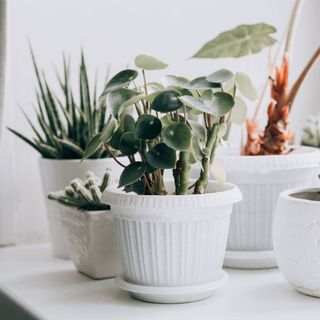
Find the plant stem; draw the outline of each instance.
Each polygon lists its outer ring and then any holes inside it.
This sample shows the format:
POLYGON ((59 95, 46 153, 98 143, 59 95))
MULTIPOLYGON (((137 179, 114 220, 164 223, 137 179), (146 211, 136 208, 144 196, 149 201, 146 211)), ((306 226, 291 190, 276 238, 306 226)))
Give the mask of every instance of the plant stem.
POLYGON ((190 162, 190 151, 181 151, 180 154, 181 169, 180 178, 180 185, 179 192, 178 194, 176 190, 176 194, 184 195, 188 193, 189 171, 190 172, 191 167, 190 162))
POLYGON ((114 155, 110 149, 107 144, 105 144, 103 145, 106 150, 116 162, 117 163, 121 166, 125 168, 126 166, 119 161, 114 155))

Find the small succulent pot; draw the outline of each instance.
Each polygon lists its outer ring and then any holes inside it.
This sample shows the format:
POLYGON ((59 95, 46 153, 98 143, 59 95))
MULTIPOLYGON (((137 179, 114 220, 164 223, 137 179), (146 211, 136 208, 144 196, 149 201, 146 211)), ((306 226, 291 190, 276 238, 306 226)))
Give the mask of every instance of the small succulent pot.
POLYGON ((66 242, 71 259, 78 271, 94 279, 101 279, 113 277, 121 272, 120 259, 118 253, 117 244, 110 210, 98 211, 86 211, 73 208, 64 207, 62 213, 62 220, 66 242))
MULTIPOLYGON (((213 295, 216 290, 225 285, 228 276, 222 269, 226 246, 230 217, 234 203, 241 200, 241 194, 237 187, 231 184, 222 185, 210 181, 207 188, 207 193, 203 194, 152 196, 148 195, 144 196, 120 191, 115 187, 108 188, 106 192, 107 200, 113 213, 116 232, 119 243, 123 274, 115 280, 119 287, 131 293, 135 298, 146 301, 160 303, 177 303, 194 301, 203 299, 213 295)), ((173 182, 169 182, 166 187, 169 193, 173 192, 174 188, 173 182)))
POLYGON ((320 188, 300 188, 285 191, 280 194, 275 214, 274 229, 274 248, 279 268, 289 283, 293 285, 297 290, 304 294, 317 297, 320 297, 320 203, 320 188))
POLYGON ((244 156, 240 155, 239 148, 231 148, 217 153, 216 159, 222 164, 226 171, 227 180, 237 185, 243 196, 243 201, 235 205, 234 209, 234 213, 231 218, 230 225, 226 256, 224 266, 233 268, 256 269, 272 268, 278 266, 273 251, 273 239, 272 234, 274 213, 278 196, 282 191, 293 188, 314 186, 318 183, 317 172, 319 171, 320 159, 320 151, 314 148, 297 146, 292 146, 293 150, 285 155, 251 156, 244 156))
MULTIPOLYGON (((73 160, 60 160, 39 158, 39 162, 42 180, 43 192, 45 197, 49 192, 62 189, 69 184, 72 179, 79 177, 81 178, 85 176, 86 172, 91 171, 98 176, 102 176, 105 172, 106 168, 111 168, 114 177, 119 177, 122 168, 112 159, 108 158, 100 159, 85 160, 81 163, 79 159, 73 160)), ((52 252, 54 257, 61 258, 69 258, 69 254, 67 250, 66 240, 64 236, 63 228, 61 218, 62 210, 62 206, 55 202, 46 199, 46 205, 52 252)))

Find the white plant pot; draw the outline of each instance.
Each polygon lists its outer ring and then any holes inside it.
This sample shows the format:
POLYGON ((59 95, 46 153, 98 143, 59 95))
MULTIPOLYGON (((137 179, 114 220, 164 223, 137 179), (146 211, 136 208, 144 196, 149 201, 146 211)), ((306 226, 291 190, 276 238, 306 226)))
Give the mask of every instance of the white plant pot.
POLYGON ((281 191, 292 188, 314 186, 317 182, 317 173, 319 169, 320 161, 320 152, 315 148, 297 146, 293 151, 286 155, 256 156, 241 156, 238 148, 223 149, 218 152, 216 159, 222 164, 226 171, 228 181, 232 182, 238 186, 243 196, 243 201, 234 207, 234 213, 231 218, 230 225, 226 256, 224 266, 229 267, 250 269, 271 268, 277 266, 273 251, 272 232, 274 212, 278 196, 281 191))
POLYGON ((304 193, 307 191, 316 191, 320 193, 320 188, 314 189, 295 189, 282 192, 279 198, 275 214, 274 229, 274 246, 276 257, 280 270, 288 281, 299 291, 305 294, 313 296, 320 297, 320 197, 318 197, 318 201, 312 200, 304 193))
POLYGON ((118 252, 111 212, 109 211, 82 211, 71 208, 64 208, 62 215, 62 219, 67 245, 71 259, 78 271, 95 279, 100 279, 113 277, 122 272, 118 252))
POLYGON ((49 192, 61 190, 69 184, 71 180, 78 177, 80 178, 84 178, 87 171, 92 171, 96 175, 102 177, 108 167, 113 171, 113 176, 116 180, 120 175, 122 168, 114 160, 110 158, 86 160, 82 162, 79 160, 59 160, 40 158, 39 162, 41 174, 43 190, 43 194, 46 200, 47 213, 52 250, 54 256, 60 258, 69 258, 69 255, 67 251, 66 241, 64 236, 61 218, 62 206, 54 201, 46 199, 49 192))
MULTIPOLYGON (((191 195, 143 196, 130 193, 124 193, 113 187, 107 189, 106 196, 113 212, 117 235, 119 241, 123 275, 117 278, 117 284, 123 289, 128 291, 135 297, 141 300, 160 303, 173 303, 194 301, 206 298, 212 295, 216 290, 224 285, 227 279, 226 273, 222 271, 222 267, 225 251, 230 218, 233 204, 241 200, 241 194, 237 187, 231 184, 222 186, 211 181, 208 186, 208 193, 201 195, 191 195)), ((167 190, 172 194, 173 188, 173 183, 169 182, 167 190)))

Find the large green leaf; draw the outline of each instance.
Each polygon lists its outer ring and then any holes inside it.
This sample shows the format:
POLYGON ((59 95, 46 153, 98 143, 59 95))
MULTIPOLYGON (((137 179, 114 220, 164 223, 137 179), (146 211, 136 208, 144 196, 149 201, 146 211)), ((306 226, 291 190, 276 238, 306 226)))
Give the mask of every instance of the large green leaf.
POLYGON ((235 105, 232 111, 230 119, 233 123, 241 125, 239 124, 241 124, 245 121, 247 112, 247 108, 246 104, 244 100, 237 96, 235 98, 235 105))
POLYGON ((187 78, 179 76, 171 75, 166 75, 161 78, 162 83, 164 83, 164 85, 168 87, 169 86, 178 86, 182 87, 186 85, 189 81, 187 78))
POLYGON ((145 55, 138 55, 135 59, 135 65, 139 68, 147 70, 158 70, 166 68, 169 65, 151 56, 145 55))
POLYGON ((151 140, 155 138, 160 134, 162 127, 161 121, 156 117, 152 115, 146 114, 142 114, 138 119, 136 123, 135 131, 136 137, 140 139, 151 140))
POLYGON ((108 121, 102 131, 101 136, 101 141, 105 142, 105 143, 109 141, 112 136, 113 132, 114 133, 117 123, 117 121, 113 118, 111 118, 110 121, 108 121))
POLYGON ((224 92, 215 92, 210 99, 204 101, 205 104, 209 111, 207 112, 217 116, 221 116, 226 114, 231 111, 234 105, 234 101, 233 97, 229 94, 224 92))
POLYGON ((237 87, 243 95, 245 97, 248 99, 253 101, 257 99, 258 98, 258 94, 257 90, 253 85, 250 78, 246 74, 242 73, 236 73, 235 78, 236 83, 237 87))
POLYGON ((209 113, 210 111, 206 105, 205 105, 201 99, 191 96, 187 95, 185 96, 183 96, 179 97, 179 100, 185 105, 189 107, 197 110, 202 112, 209 113))
POLYGON ((101 98, 105 97, 108 93, 120 88, 121 88, 132 81, 138 76, 138 72, 136 70, 130 69, 126 69, 121 71, 112 78, 106 85, 100 98, 101 98))
POLYGON ((146 157, 147 162, 154 168, 165 169, 175 168, 176 162, 176 151, 169 147, 164 143, 159 143, 147 152, 146 157))
POLYGON ((141 147, 141 141, 135 137, 135 133, 132 131, 128 131, 130 132, 126 132, 121 135, 119 147, 120 150, 123 155, 132 155, 136 153, 141 147))
POLYGON ((175 150, 184 151, 188 150, 190 148, 192 136, 191 129, 186 124, 182 123, 173 123, 164 129, 161 134, 164 143, 175 150))
POLYGON ((220 69, 220 70, 214 72, 207 76, 206 79, 208 82, 215 83, 223 83, 228 81, 232 79, 233 77, 233 73, 228 70, 224 69, 220 69))
POLYGON ((92 155, 100 148, 102 144, 101 139, 101 133, 99 133, 89 140, 89 141, 82 157, 82 160, 89 158, 92 155))
POLYGON ((160 93, 160 94, 155 97, 151 105, 152 109, 161 112, 165 113, 175 111, 182 107, 182 103, 179 99, 180 94, 177 91, 173 90, 167 90, 160 93))
POLYGON ((219 88, 220 86, 219 84, 215 83, 208 82, 206 79, 206 77, 202 76, 203 77, 198 77, 194 79, 185 85, 186 88, 193 89, 200 89, 215 88, 219 88))
POLYGON ((111 111, 112 115, 116 118, 118 118, 121 108, 125 108, 124 107, 129 105, 135 103, 136 99, 139 98, 140 94, 136 91, 125 88, 120 88, 111 92, 107 95, 107 104, 111 111))
POLYGON ((135 182, 143 176, 146 171, 146 164, 143 162, 138 161, 130 164, 125 168, 124 169, 120 176, 119 181, 119 188, 133 183, 135 182))
POLYGON ((123 132, 120 128, 116 130, 113 134, 109 142, 109 144, 113 149, 118 150, 119 150, 120 140, 123 133, 123 132))
POLYGON ((122 114, 120 118, 120 123, 119 128, 122 132, 133 131, 135 130, 135 119, 129 114, 122 114))
POLYGON ((275 33, 276 29, 272 26, 262 23, 247 25, 241 25, 228 31, 222 33, 212 40, 206 43, 193 57, 200 58, 208 58, 231 57, 239 57, 260 52, 264 48, 270 46, 277 41, 269 34, 275 33))

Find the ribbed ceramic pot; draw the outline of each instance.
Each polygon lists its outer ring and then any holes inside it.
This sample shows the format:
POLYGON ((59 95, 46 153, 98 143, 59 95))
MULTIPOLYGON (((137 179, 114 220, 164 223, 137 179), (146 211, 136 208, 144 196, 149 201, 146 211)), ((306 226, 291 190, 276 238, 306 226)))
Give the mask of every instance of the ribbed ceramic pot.
POLYGON ((61 190, 69 184, 71 180, 78 177, 84 179, 86 172, 91 171, 98 177, 102 177, 104 174, 106 169, 108 168, 112 170, 114 179, 115 178, 119 177, 122 169, 113 159, 108 158, 87 160, 80 162, 80 159, 74 160, 60 160, 39 158, 39 162, 42 181, 43 193, 46 203, 48 221, 52 251, 52 252, 55 257, 62 258, 69 258, 69 254, 67 251, 66 240, 64 236, 63 228, 61 218, 62 206, 55 202, 47 199, 47 195, 49 192, 61 190))
MULTIPOLYGON (((238 188, 231 184, 220 185, 214 182, 210 182, 206 194, 198 195, 191 195, 143 196, 120 191, 114 187, 107 189, 106 197, 114 216, 114 221, 120 246, 120 250, 123 273, 123 279, 130 284, 137 284, 146 287, 151 293, 153 288, 163 288, 161 292, 167 290, 167 295, 164 299, 160 299, 160 290, 158 296, 142 295, 138 292, 130 291, 136 298, 149 301, 170 303, 191 301, 205 298, 213 294, 210 290, 191 297, 188 290, 198 290, 197 286, 210 284, 220 280, 223 274, 222 267, 225 251, 231 212, 234 203, 241 200, 241 194, 238 188), (177 288, 181 289, 179 298, 170 296, 170 288, 177 288)), ((168 186, 167 190, 172 194, 173 188, 172 181, 168 186)))
POLYGON ((276 257, 280 270, 288 281, 299 291, 305 294, 313 296, 320 297, 320 188, 310 189, 299 189, 283 191, 279 197, 275 215, 274 228, 274 246, 276 257))
POLYGON ((95 279, 100 279, 114 277, 121 272, 120 258, 118 252, 117 244, 115 236, 114 227, 110 210, 106 211, 83 211, 71 208, 65 208, 62 212, 62 218, 68 250, 72 261, 78 271, 95 279))
POLYGON ((317 173, 319 171, 320 159, 320 153, 318 149, 307 147, 292 147, 295 149, 286 155, 264 156, 241 156, 239 152, 239 148, 233 148, 221 150, 215 158, 222 164, 226 171, 228 181, 232 182, 238 186, 243 196, 243 201, 234 207, 234 213, 231 218, 226 257, 224 264, 227 267, 255 269, 276 267, 277 264, 274 256, 272 238, 273 220, 275 207, 277 202, 278 195, 284 190, 292 188, 312 186, 318 184, 317 173))

